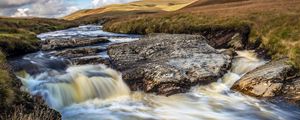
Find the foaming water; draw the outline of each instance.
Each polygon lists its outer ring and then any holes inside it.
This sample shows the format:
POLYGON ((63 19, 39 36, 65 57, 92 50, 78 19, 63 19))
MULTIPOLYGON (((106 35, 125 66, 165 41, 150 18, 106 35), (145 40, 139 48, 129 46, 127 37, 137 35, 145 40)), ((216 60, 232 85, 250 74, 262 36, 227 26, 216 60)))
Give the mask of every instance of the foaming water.
POLYGON ((32 93, 42 95, 49 105, 57 109, 62 115, 65 120, 80 120, 84 119, 95 120, 103 119, 122 120, 160 119, 171 120, 220 120, 256 120, 260 119, 267 120, 286 120, 299 118, 300 113, 284 109, 271 103, 259 100, 239 94, 230 90, 230 87, 246 73, 266 63, 266 61, 258 59, 253 51, 238 51, 238 56, 234 57, 231 70, 216 82, 205 86, 199 86, 195 87, 188 93, 174 95, 168 97, 151 94, 147 94, 142 92, 130 92, 128 88, 123 82, 118 72, 103 66, 78 66, 68 68, 65 73, 61 73, 49 72, 41 74, 36 77, 27 77, 24 82, 32 93))
POLYGON ((77 37, 75 38, 86 37, 121 37, 134 38, 138 38, 141 36, 137 35, 119 34, 108 32, 102 30, 102 26, 96 25, 83 25, 85 26, 81 26, 64 30, 62 30, 51 32, 40 34, 37 37, 41 39, 42 40, 44 40, 56 38, 72 38, 77 37))
POLYGON ((78 103, 97 98, 100 99, 106 99, 124 95, 129 95, 129 88, 123 82, 120 74, 114 70, 110 69, 103 65, 86 65, 84 66, 74 66, 67 69, 65 73, 49 72, 43 73, 37 76, 32 77, 28 77, 27 79, 22 81, 27 88, 35 95, 39 95, 43 97, 49 105, 58 110, 64 107, 69 105, 78 103))

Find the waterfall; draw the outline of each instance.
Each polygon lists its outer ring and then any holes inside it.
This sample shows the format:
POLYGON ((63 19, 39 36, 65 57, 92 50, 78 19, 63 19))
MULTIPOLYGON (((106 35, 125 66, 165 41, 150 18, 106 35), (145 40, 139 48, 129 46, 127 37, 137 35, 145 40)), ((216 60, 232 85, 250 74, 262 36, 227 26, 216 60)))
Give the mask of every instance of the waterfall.
POLYGON ((97 98, 100 99, 106 99, 125 95, 129 95, 130 91, 129 89, 123 81, 120 73, 103 65, 86 65, 82 66, 73 66, 68 68, 65 73, 60 73, 53 71, 41 74, 37 76, 30 76, 22 80, 24 84, 29 90, 32 94, 42 96, 49 105, 54 108, 57 109, 74 104, 97 98))
POLYGON ((103 65, 95 65, 73 66, 69 67, 64 72, 54 71, 50 71, 33 76, 28 76, 22 79, 23 84, 29 90, 31 94, 43 97, 47 104, 59 111, 61 113, 64 120, 80 120, 84 119, 95 120, 103 119, 122 120, 126 119, 130 120, 153 119, 191 120, 198 119, 202 120, 211 119, 223 119, 227 120, 234 119, 244 119, 248 120, 257 119, 269 119, 280 120, 285 118, 289 119, 295 116, 294 112, 284 110, 275 105, 236 93, 230 90, 230 87, 246 73, 268 62, 257 58, 254 51, 237 51, 238 55, 234 57, 231 68, 225 75, 216 82, 203 86, 204 85, 197 86, 186 93, 173 95, 168 97, 136 91, 131 92, 127 86, 123 81, 120 73, 103 65))
POLYGON ((219 79, 219 81, 203 87, 204 86, 200 86, 195 90, 201 93, 211 93, 209 94, 215 93, 219 94, 227 91, 230 91, 231 86, 237 81, 245 74, 258 67, 265 64, 267 61, 260 59, 259 59, 254 51, 244 50, 246 51, 236 51, 236 52, 238 55, 233 59, 231 68, 223 77, 219 79))

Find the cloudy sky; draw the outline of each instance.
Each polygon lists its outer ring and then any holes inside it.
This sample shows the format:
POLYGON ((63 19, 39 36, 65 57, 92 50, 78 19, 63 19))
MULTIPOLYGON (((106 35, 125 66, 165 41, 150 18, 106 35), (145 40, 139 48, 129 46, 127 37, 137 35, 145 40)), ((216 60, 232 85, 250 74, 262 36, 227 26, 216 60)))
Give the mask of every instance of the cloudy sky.
POLYGON ((0 0, 0 16, 22 17, 30 16, 43 17, 61 17, 81 9, 93 8, 97 8, 103 6, 111 4, 120 3, 124 3, 133 1, 137 1, 135 0, 0 0))

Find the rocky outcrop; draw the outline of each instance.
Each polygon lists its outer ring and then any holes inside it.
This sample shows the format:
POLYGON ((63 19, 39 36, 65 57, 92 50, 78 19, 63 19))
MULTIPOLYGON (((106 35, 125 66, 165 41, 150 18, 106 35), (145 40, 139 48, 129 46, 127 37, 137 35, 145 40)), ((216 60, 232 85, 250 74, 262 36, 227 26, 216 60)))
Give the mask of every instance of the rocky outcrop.
POLYGON ((208 41, 208 44, 215 48, 219 49, 228 48, 232 48, 240 50, 242 50, 248 47, 248 37, 250 33, 250 27, 245 25, 237 28, 218 28, 218 27, 214 29, 212 28, 202 29, 204 30, 199 31, 199 35, 200 34, 206 37, 208 41))
POLYGON ((298 103, 296 104, 300 105, 300 78, 296 78, 291 80, 286 84, 285 85, 282 90, 282 96, 287 100, 291 102, 298 103))
POLYGON ((98 56, 91 56, 89 57, 82 57, 74 58, 70 59, 71 63, 75 65, 79 65, 94 64, 104 64, 108 66, 111 66, 110 63, 109 59, 102 58, 98 56))
POLYGON ((42 50, 58 50, 68 48, 72 48, 86 46, 94 45, 96 44, 109 42, 109 40, 102 38, 67 38, 63 39, 54 39, 46 40, 41 42, 42 50))
POLYGON ((185 92, 190 89, 191 86, 199 84, 207 84, 215 81, 225 73, 230 66, 232 56, 218 51, 209 45, 204 37, 196 35, 160 34, 156 34, 154 35, 150 35, 138 41, 127 43, 116 44, 109 47, 108 49, 108 53, 111 58, 113 66, 123 73, 123 78, 127 84, 128 83, 132 90, 143 90, 146 92, 152 92, 165 95, 171 95, 177 93, 185 92))
POLYGON ((102 52, 106 51, 106 48, 102 47, 87 47, 85 48, 77 48, 67 49, 59 51, 52 52, 51 54, 60 57, 64 57, 62 58, 68 59, 69 62, 74 65, 95 64, 104 64, 108 66, 110 66, 110 63, 108 58, 103 58, 99 56, 100 52, 102 52))
POLYGON ((103 48, 95 47, 90 47, 88 48, 82 48, 68 49, 60 51, 59 51, 52 53, 56 56, 58 56, 66 58, 73 58, 80 57, 89 56, 93 56, 99 54, 99 53, 104 51, 107 49, 103 48))
POLYGON ((299 94, 300 90, 300 84, 299 79, 294 79, 297 72, 296 71, 293 67, 293 66, 287 63, 289 59, 281 59, 279 60, 270 62, 250 72, 245 75, 238 81, 232 86, 232 89, 243 93, 252 96, 260 98, 267 98, 284 97, 288 99, 295 100, 300 98, 299 94))

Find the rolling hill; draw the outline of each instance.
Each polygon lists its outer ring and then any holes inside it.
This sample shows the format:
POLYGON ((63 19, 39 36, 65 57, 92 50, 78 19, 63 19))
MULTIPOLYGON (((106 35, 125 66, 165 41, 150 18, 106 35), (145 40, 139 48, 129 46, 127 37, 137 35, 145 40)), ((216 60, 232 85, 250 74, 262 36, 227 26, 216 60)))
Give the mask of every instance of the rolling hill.
POLYGON ((197 1, 198 0, 143 0, 141 1, 133 2, 125 4, 118 4, 110 5, 105 7, 94 9, 87 9, 78 11, 73 13, 69 15, 64 17, 63 19, 68 20, 73 20, 86 16, 104 13, 111 12, 127 12, 131 11, 150 12, 154 12, 171 11, 175 11, 185 7, 197 1))

